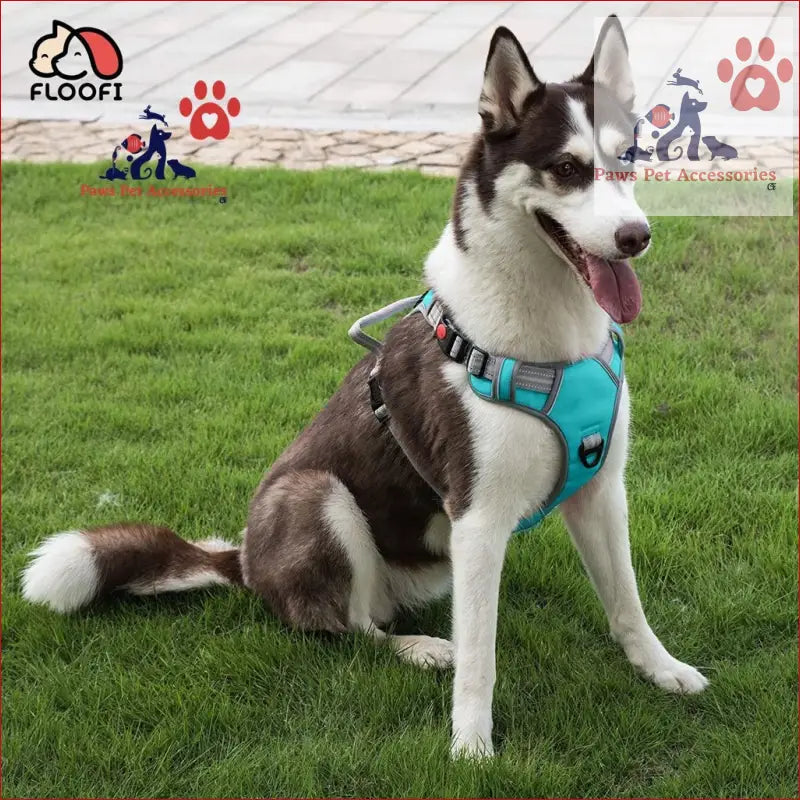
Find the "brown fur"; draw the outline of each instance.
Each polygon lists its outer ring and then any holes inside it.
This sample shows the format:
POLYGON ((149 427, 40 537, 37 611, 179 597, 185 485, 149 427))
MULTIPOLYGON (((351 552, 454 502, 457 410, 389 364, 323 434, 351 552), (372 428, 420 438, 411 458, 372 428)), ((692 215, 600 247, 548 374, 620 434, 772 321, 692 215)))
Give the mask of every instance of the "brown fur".
POLYGON ((243 547, 243 564, 248 588, 260 595, 276 615, 288 624, 302 629, 344 632, 348 627, 348 605, 351 580, 351 571, 346 554, 333 538, 321 514, 323 505, 335 487, 335 478, 328 472, 303 469, 289 472, 261 487, 252 505, 243 547))
POLYGON ((201 570, 215 571, 232 583, 241 584, 242 580, 237 548, 219 552, 209 552, 183 539, 166 527, 134 523, 121 523, 83 531, 92 546, 95 561, 99 574, 99 594, 105 594, 131 584, 141 585, 169 578, 179 578, 189 573, 201 570))
POLYGON ((451 520, 460 517, 469 505, 474 477, 473 449, 465 410, 453 391, 444 381, 441 368, 448 360, 441 351, 429 325, 419 313, 392 327, 387 336, 381 366, 381 381, 384 397, 405 445, 414 459, 443 493, 444 508, 451 520))
POLYGON ((399 321, 390 331, 382 351, 381 384, 395 424, 414 458, 442 493, 442 498, 418 475, 386 425, 380 424, 370 407, 367 379, 377 360, 371 353, 355 365, 328 403, 272 466, 253 497, 242 547, 218 550, 182 539, 166 527, 125 522, 81 532, 90 542, 98 583, 97 596, 121 589, 147 595, 213 583, 215 572, 220 581, 243 585, 260 595, 274 613, 286 623, 302 629, 343 632, 354 624, 365 625, 364 616, 356 623, 349 618, 353 574, 348 554, 339 537, 349 531, 331 530, 326 514, 328 500, 347 501, 342 513, 345 526, 351 513, 355 536, 371 536, 382 565, 376 564, 376 580, 387 579, 377 612, 386 622, 400 604, 414 601, 414 595, 402 594, 413 570, 439 565, 445 568, 449 560, 447 543, 439 539, 426 545, 425 534, 434 517, 445 511, 452 520, 461 515, 469 505, 473 478, 473 456, 465 413, 453 390, 444 382, 441 369, 445 359, 427 322, 418 314, 399 321), (393 597, 389 573, 400 582, 393 597))

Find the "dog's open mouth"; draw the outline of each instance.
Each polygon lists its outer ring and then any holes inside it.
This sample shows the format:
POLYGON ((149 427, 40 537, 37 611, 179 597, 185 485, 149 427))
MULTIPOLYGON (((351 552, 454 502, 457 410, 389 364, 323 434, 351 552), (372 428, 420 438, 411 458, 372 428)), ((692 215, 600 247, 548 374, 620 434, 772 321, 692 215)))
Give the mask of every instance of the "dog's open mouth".
POLYGON ((627 260, 612 261, 587 252, 579 245, 557 221, 542 211, 536 210, 536 217, 543 230, 591 289, 599 305, 618 323, 626 323, 632 321, 639 313, 642 302, 641 291, 636 275, 627 260))

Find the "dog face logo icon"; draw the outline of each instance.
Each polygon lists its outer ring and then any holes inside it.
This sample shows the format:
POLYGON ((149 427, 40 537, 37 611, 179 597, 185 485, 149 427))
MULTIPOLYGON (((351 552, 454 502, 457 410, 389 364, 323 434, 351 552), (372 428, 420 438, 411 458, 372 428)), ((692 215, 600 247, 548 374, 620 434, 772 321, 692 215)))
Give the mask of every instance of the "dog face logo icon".
POLYGON ((40 77, 50 77, 56 74, 52 61, 64 53, 67 39, 71 33, 71 29, 63 23, 58 21, 53 21, 53 28, 52 33, 43 36, 34 44, 32 57, 29 63, 31 70, 40 77))
POLYGON ((122 71, 123 61, 121 52, 115 41, 106 33, 96 28, 84 27, 75 29, 63 22, 54 19, 51 32, 36 40, 29 65, 32 72, 41 77, 58 77, 68 80, 76 80, 93 75, 101 80, 110 81, 117 77, 122 71))

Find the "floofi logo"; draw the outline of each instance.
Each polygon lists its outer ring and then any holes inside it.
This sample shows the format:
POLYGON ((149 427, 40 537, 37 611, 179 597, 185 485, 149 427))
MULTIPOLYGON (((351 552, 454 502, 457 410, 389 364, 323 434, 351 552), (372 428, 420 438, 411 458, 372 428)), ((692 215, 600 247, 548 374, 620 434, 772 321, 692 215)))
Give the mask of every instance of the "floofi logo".
POLYGON ((121 52, 115 41, 104 31, 90 27, 73 28, 62 21, 54 20, 52 24, 52 32, 41 37, 35 42, 29 65, 32 72, 39 77, 64 79, 67 83, 56 83, 50 80, 33 83, 30 90, 31 101, 41 96, 49 100, 72 100, 77 98, 85 101, 109 99, 121 101, 121 82, 110 82, 121 74, 123 61, 121 52), (94 82, 93 78, 99 79, 100 83, 94 82))

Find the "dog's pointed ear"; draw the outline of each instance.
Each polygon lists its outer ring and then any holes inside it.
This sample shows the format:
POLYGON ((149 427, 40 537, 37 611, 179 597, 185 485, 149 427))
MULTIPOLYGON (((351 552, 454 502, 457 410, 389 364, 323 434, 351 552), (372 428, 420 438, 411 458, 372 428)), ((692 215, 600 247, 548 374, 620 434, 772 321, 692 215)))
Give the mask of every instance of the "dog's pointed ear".
POLYGON ((635 96, 635 87, 629 60, 627 42, 620 22, 616 15, 610 15, 603 24, 596 43, 594 53, 587 68, 578 80, 588 84, 596 83, 602 85, 614 94, 625 109, 632 109, 635 96))
POLYGON ((479 113, 482 119, 485 133, 511 133, 517 128, 528 98, 543 86, 536 76, 520 43, 511 31, 504 27, 498 27, 491 41, 484 74, 484 79, 479 104, 479 113))

